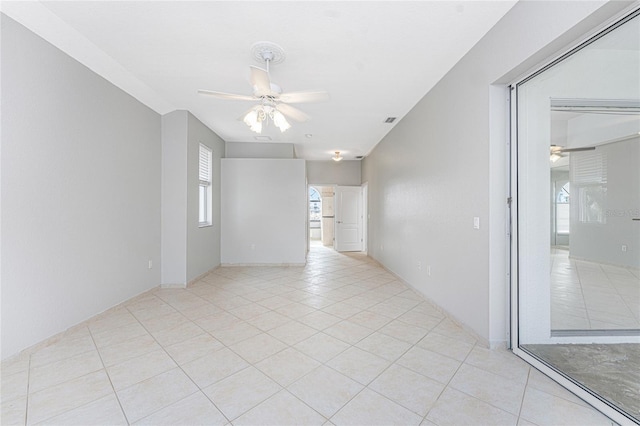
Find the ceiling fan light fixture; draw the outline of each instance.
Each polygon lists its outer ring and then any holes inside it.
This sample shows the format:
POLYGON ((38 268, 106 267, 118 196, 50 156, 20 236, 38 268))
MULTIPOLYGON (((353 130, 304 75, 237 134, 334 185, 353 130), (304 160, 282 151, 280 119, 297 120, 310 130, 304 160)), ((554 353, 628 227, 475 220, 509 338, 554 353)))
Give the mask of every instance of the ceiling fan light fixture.
POLYGON ((246 114, 243 120, 245 124, 247 124, 251 130, 257 133, 261 133, 262 129, 263 112, 258 109, 253 109, 246 114))
POLYGON ((256 124, 250 127, 250 131, 251 130, 259 134, 261 133, 262 129, 262 122, 257 122, 256 124))
POLYGON ((265 119, 267 115, 263 107, 257 106, 248 112, 244 118, 244 123, 248 125, 250 129, 255 132, 260 134, 262 130, 262 123, 265 119))
POLYGON ((554 163, 557 162, 563 156, 557 153, 552 153, 550 156, 550 161, 554 163))
POLYGON ((282 113, 276 109, 274 109, 273 112, 273 121, 275 125, 279 128, 281 132, 284 132, 290 128, 291 126, 286 119, 282 113))
POLYGON ((270 105, 259 105, 252 109, 244 116, 243 121, 251 130, 257 133, 261 133, 264 121, 271 119, 275 126, 279 128, 282 133, 291 128, 291 126, 282 113, 275 108, 277 107, 270 105))
POLYGON ((253 109, 246 114, 243 120, 245 124, 246 124, 250 127, 252 127, 258 123, 259 122, 258 117, 258 113, 257 109, 253 109))
POLYGON ((343 158, 344 157, 340 156, 340 152, 338 151, 336 151, 334 156, 331 158, 335 161, 338 162, 342 160, 343 158))

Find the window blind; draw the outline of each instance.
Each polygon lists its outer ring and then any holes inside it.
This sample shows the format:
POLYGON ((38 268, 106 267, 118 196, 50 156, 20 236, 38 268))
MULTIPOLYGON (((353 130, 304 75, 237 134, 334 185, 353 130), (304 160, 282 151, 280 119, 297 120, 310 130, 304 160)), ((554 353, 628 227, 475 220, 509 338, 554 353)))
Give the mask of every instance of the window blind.
POLYGON ((199 158, 199 181, 210 182, 211 180, 211 165, 212 151, 206 146, 200 143, 199 158))
POLYGON ((606 223, 606 217, 607 173, 607 157, 605 152, 582 152, 572 153, 570 159, 570 171, 571 187, 577 189, 577 196, 573 207, 577 213, 577 220, 582 223, 589 223, 602 224, 606 223))
POLYGON ((594 151, 595 152, 577 152, 571 154, 571 181, 572 185, 587 185, 602 184, 606 185, 607 181, 607 162, 606 153, 594 151))

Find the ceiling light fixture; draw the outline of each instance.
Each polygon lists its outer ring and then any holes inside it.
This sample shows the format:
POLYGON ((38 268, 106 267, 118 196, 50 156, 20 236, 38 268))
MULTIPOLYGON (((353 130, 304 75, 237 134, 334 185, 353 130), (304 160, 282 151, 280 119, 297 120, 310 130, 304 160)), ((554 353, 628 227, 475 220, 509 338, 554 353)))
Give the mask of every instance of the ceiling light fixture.
POLYGON ((552 153, 550 156, 550 161, 554 163, 563 157, 561 156, 563 155, 556 153, 552 153))
POLYGON ((288 130, 291 126, 282 113, 278 110, 276 105, 265 101, 262 105, 258 105, 252 108, 243 118, 244 123, 248 125, 251 130, 257 133, 262 133, 263 122, 269 119, 273 122, 275 126, 279 128, 282 133, 288 130))
POLYGON ((335 161, 338 162, 342 160, 343 158, 344 157, 340 156, 340 152, 338 151, 336 151, 334 156, 331 158, 335 161))

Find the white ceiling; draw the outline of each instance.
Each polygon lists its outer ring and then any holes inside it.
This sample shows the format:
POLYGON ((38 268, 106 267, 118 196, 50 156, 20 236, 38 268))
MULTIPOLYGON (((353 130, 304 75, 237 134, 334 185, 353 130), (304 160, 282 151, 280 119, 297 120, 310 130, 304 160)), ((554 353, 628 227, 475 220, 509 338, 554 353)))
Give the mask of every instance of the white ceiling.
POLYGON ((225 101, 196 94, 199 88, 241 94, 252 94, 248 79, 249 65, 257 65, 249 50, 256 41, 271 41, 285 48, 286 60, 271 67, 271 79, 286 91, 321 89, 329 91, 330 100, 322 103, 295 105, 313 117, 308 123, 293 123, 292 129, 282 134, 272 126, 262 132, 276 142, 294 143, 298 157, 310 160, 326 160, 337 150, 348 159, 367 154, 390 130, 516 2, 510 1, 330 2, 326 1, 264 2, 225 1, 215 2, 150 1, 132 2, 93 1, 45 2, 3 2, 1 10, 162 114, 178 109, 189 110, 227 142, 255 142, 254 135, 238 117, 253 104, 241 101, 225 101), (388 116, 399 117, 393 125, 383 123, 388 116))

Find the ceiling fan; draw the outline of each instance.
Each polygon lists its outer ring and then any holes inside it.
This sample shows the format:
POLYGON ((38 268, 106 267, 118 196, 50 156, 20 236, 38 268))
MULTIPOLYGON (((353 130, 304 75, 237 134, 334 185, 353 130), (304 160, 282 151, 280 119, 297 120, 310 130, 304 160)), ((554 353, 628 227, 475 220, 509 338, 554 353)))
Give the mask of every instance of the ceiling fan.
POLYGON ((556 145, 550 145, 550 161, 555 162, 561 158, 565 157, 564 153, 595 150, 597 148, 593 146, 591 147, 570 148, 566 148, 556 145))
POLYGON ((271 82, 269 71, 270 64, 283 62, 285 56, 282 48, 274 43, 266 42, 260 42, 252 45, 252 53, 255 59, 265 63, 265 69, 250 65, 250 82, 253 88, 253 95, 233 94, 209 90, 198 90, 199 94, 215 97, 220 99, 231 100, 252 101, 258 103, 240 117, 254 132, 261 133, 263 122, 269 119, 283 132, 291 127, 285 117, 301 122, 309 120, 311 116, 288 104, 315 102, 326 100, 330 97, 327 92, 322 90, 304 91, 283 93, 281 87, 271 82))

